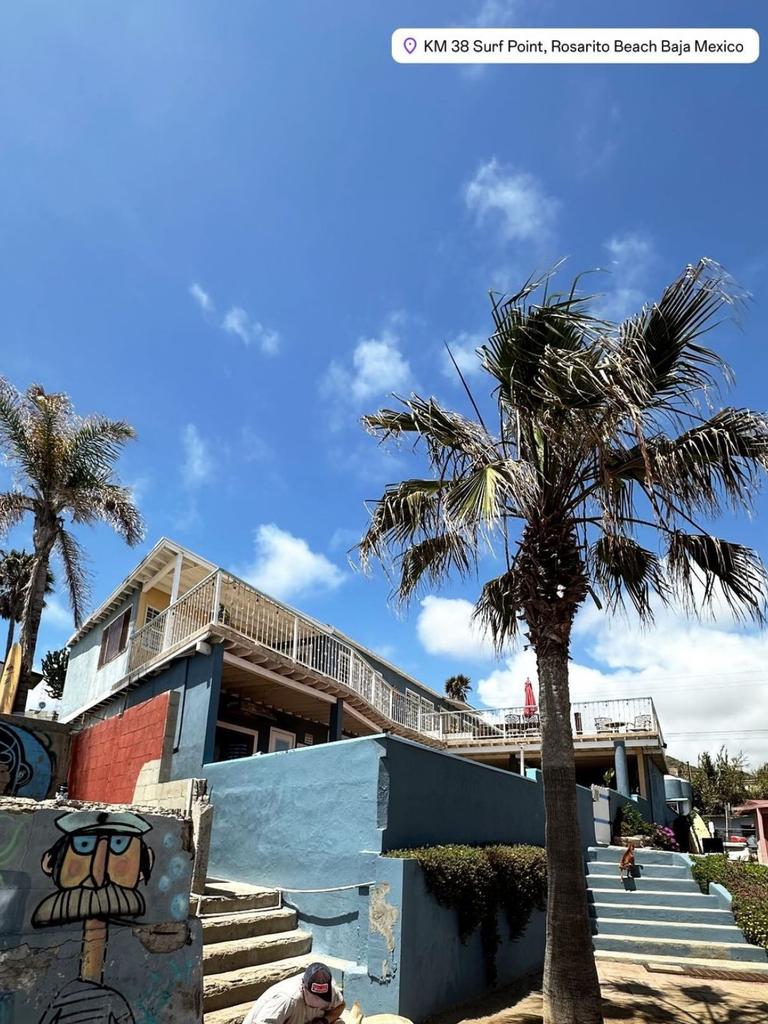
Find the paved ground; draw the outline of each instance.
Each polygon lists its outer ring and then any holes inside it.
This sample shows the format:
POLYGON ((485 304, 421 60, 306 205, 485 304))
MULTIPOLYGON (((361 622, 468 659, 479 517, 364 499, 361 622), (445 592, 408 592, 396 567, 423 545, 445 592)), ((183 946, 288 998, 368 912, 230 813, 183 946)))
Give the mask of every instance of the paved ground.
MULTIPOLYGON (((766 1024, 768 1020, 768 983, 743 982, 703 979, 647 971, 643 966, 599 964, 605 1007, 605 1022, 609 1024, 766 1024)), ((458 1024, 465 1021, 474 1024, 541 1024, 541 997, 539 991, 523 995, 520 989, 511 988, 501 991, 456 1011, 444 1013, 433 1019, 429 1024, 458 1024)))

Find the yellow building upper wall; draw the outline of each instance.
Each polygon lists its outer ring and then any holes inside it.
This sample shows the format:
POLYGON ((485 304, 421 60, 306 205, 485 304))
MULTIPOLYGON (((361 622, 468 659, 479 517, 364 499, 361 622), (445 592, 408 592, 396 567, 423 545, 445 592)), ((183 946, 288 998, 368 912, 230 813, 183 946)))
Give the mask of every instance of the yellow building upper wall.
POLYGON ((136 625, 135 629, 140 629, 145 625, 146 611, 149 606, 160 611, 164 610, 170 603, 170 594, 156 588, 152 588, 141 593, 139 600, 136 625))

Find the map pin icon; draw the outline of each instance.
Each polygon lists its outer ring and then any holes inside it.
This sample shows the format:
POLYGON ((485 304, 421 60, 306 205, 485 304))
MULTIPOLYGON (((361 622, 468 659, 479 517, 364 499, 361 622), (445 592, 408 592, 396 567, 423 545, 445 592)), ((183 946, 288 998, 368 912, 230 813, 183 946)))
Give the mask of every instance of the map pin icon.
POLYGON ((417 46, 417 40, 413 37, 406 37, 403 42, 404 48, 409 55, 413 53, 417 46))

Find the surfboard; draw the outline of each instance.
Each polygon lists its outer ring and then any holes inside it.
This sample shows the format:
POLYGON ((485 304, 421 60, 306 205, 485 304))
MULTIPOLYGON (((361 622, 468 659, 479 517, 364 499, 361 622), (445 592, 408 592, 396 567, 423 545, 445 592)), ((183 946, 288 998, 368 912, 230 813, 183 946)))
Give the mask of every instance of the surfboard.
POLYGON ((11 648, 0 678, 0 713, 10 713, 13 707, 19 683, 21 664, 21 645, 17 641, 11 648))

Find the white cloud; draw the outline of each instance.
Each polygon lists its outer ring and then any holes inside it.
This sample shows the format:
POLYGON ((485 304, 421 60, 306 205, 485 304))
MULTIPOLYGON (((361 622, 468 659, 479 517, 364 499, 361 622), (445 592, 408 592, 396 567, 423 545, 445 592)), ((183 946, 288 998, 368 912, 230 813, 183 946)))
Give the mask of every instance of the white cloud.
MULTIPOLYGON (((447 343, 455 362, 462 374, 466 377, 477 375, 481 372, 481 364, 476 349, 487 341, 487 336, 479 333, 474 334, 463 332, 447 343)), ((443 350, 443 371, 445 375, 456 383, 460 383, 457 376, 456 369, 447 351, 443 350)))
MULTIPOLYGON (((749 730, 768 730, 768 707, 763 698, 765 665, 768 660, 768 635, 738 628, 726 614, 716 623, 692 621, 670 610, 658 612, 655 627, 645 629, 616 615, 611 618, 587 606, 576 621, 575 635, 593 666, 577 658, 570 665, 571 692, 573 701, 652 696, 671 756, 694 761, 703 749, 716 750, 724 743, 733 754, 743 749, 754 765, 768 760, 768 735, 761 736, 749 730)), ((478 682, 478 697, 487 706, 521 705, 525 676, 536 679, 535 658, 531 650, 511 655, 504 664, 478 682)))
POLYGON ((483 0, 472 24, 478 27, 505 27, 510 24, 520 8, 519 0, 483 0))
MULTIPOLYGON (((643 629, 632 617, 607 616, 590 604, 583 606, 574 626, 574 655, 569 669, 572 701, 608 700, 635 697, 653 697, 670 755, 695 762, 701 750, 716 751, 724 743, 733 754, 742 749, 754 766, 768 760, 768 704, 764 701, 765 665, 768 660, 768 634, 737 625, 721 598, 715 605, 713 621, 695 621, 670 609, 657 610, 655 626, 643 629), (766 730, 763 736, 750 730, 766 730)), ((471 619, 473 607, 471 601, 430 596, 423 599, 417 623, 418 638, 429 653, 440 656, 488 662, 488 670, 476 683, 475 691, 482 707, 522 706, 525 678, 537 679, 536 659, 533 650, 514 650, 496 664, 490 642, 471 619)))
POLYGON ((247 346, 257 346, 264 355, 273 355, 277 353, 282 342, 278 331, 266 327, 240 306, 233 306, 220 317, 211 295, 196 281, 189 286, 188 291, 203 313, 207 320, 228 334, 236 336, 247 346))
POLYGON ((255 532, 255 560, 240 573, 250 583, 270 595, 287 600, 315 590, 334 590, 342 584, 345 578, 341 570, 322 553, 312 551, 304 539, 296 537, 274 524, 261 524, 255 532))
POLYGON ((607 319, 619 321, 639 311, 648 297, 647 285, 649 272, 655 259, 655 251, 652 241, 646 236, 640 233, 627 233, 610 239, 604 244, 611 258, 612 285, 599 304, 599 314, 607 319))
POLYGON ((421 609, 417 621, 417 633, 424 648, 430 654, 448 656, 464 660, 487 660, 493 657, 493 648, 489 637, 472 617, 473 605, 466 599, 446 598, 430 595, 423 598, 420 604, 421 609))
POLYGON ((196 281, 190 285, 188 290, 190 294, 204 312, 212 312, 214 308, 210 295, 196 281))
POLYGON ((323 396, 332 401, 338 400, 341 406, 360 410, 368 403, 374 404, 392 392, 407 392, 413 388, 413 377, 410 365, 400 349, 400 337, 390 329, 386 329, 377 337, 360 339, 352 353, 350 366, 335 361, 331 364, 321 382, 320 389, 323 396))
POLYGON ((201 435, 195 424, 189 422, 182 431, 182 444, 184 452, 184 461, 182 467, 182 474, 185 484, 191 488, 195 488, 210 479, 214 466, 214 462, 208 442, 201 435))
POLYGON ((71 610, 55 596, 46 597, 46 602, 43 612, 43 622, 45 625, 58 630, 69 629, 73 628, 73 618, 71 610))
POLYGON ((224 331, 240 338, 247 347, 253 344, 258 346, 264 354, 271 355, 276 354, 280 346, 280 337, 278 332, 267 328, 258 321, 254 319, 241 307, 233 307, 225 314, 221 325, 224 331))
POLYGON ((498 225, 499 233, 504 241, 531 241, 540 242, 550 235, 554 226, 560 203, 546 194, 541 183, 534 175, 502 165, 494 158, 479 167, 473 178, 465 185, 464 196, 467 207, 474 215, 479 225, 491 220, 498 225))

